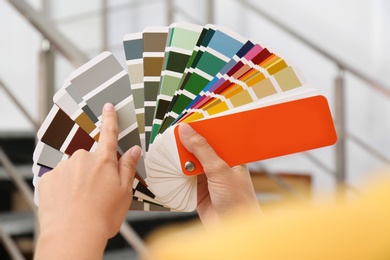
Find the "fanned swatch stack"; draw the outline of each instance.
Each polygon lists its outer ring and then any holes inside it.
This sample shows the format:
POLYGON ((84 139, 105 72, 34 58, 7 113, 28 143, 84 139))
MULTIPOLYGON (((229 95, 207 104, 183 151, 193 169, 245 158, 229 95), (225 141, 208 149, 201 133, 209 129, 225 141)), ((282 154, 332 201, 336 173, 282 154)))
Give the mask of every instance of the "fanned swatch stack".
POLYGON ((34 163, 33 167, 36 205, 39 201, 37 190, 41 176, 55 167, 60 161, 68 159, 78 148, 93 152, 98 145, 103 105, 108 102, 114 104, 119 118, 118 152, 122 154, 132 146, 139 145, 143 150, 143 158, 139 161, 133 188, 133 200, 130 210, 156 211, 194 211, 197 203, 197 175, 203 173, 203 168, 197 159, 182 146, 177 131, 182 121, 188 123, 208 141, 222 159, 232 166, 322 147, 334 144, 337 139, 332 118, 326 98, 304 81, 298 70, 282 58, 265 47, 223 27, 212 25, 201 26, 184 23, 175 23, 168 27, 149 27, 142 32, 126 35, 123 42, 127 66, 126 71, 111 53, 103 52, 70 74, 53 98, 54 104, 38 132, 38 141, 33 157, 34 163))

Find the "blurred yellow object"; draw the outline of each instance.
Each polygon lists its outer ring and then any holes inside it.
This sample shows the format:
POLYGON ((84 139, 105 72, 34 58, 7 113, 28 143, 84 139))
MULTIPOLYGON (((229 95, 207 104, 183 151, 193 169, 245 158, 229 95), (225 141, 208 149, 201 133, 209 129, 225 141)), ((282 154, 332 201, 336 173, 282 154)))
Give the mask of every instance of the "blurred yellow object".
POLYGON ((339 260, 351 259, 355 260, 390 259, 390 182, 383 182, 370 188, 366 194, 352 202, 339 202, 321 207, 304 205, 288 205, 288 214, 269 214, 265 217, 253 214, 245 213, 238 214, 211 231, 206 232, 200 224, 184 228, 178 227, 163 230, 154 235, 150 241, 151 259, 161 260, 190 259, 240 259, 244 260, 253 259, 316 259, 339 260))

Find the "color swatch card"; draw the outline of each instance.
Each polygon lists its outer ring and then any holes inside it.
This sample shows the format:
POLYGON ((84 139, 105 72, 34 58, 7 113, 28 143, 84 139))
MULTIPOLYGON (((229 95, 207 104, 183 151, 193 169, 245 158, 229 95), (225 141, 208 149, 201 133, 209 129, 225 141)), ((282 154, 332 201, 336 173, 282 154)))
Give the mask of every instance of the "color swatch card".
MULTIPOLYGON (((212 25, 202 26, 184 23, 175 23, 168 27, 150 27, 141 32, 124 36, 123 41, 127 72, 110 52, 104 52, 71 73, 54 97, 54 104, 38 132, 38 141, 33 157, 34 187, 38 187, 41 176, 55 167, 61 161, 66 160, 77 150, 95 151, 98 144, 102 117, 101 113, 103 105, 108 102, 114 104, 118 114, 119 127, 118 144, 118 157, 134 145, 142 146, 143 155, 137 166, 137 172, 133 187, 133 201, 130 210, 156 211, 194 211, 197 204, 197 175, 203 174, 203 169, 197 158, 183 147, 178 132, 181 123, 186 122, 207 139, 216 152, 231 166, 257 161, 332 145, 337 139, 332 118, 326 98, 304 81, 297 68, 265 47, 223 27, 212 25)), ((35 203, 39 204, 38 195, 35 191, 35 203)))

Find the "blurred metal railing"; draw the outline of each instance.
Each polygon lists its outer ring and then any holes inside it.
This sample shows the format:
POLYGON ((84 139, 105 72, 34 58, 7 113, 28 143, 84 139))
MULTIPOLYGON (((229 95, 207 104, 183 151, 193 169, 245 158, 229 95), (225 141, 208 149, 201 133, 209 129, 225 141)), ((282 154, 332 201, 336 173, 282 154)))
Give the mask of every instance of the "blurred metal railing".
POLYGON ((345 187, 351 187, 346 184, 346 175, 347 171, 346 166, 346 141, 349 139, 354 142, 367 152, 385 163, 389 164, 390 159, 383 155, 371 146, 361 139, 347 132, 345 121, 345 72, 350 73, 362 81, 368 84, 371 89, 380 93, 387 98, 390 98, 390 87, 374 79, 346 63, 344 61, 323 49, 290 27, 281 22, 268 13, 264 11, 251 1, 245 0, 236 0, 250 11, 264 18, 292 37, 298 40, 309 48, 331 61, 337 66, 338 72, 334 80, 335 94, 335 124, 338 137, 338 140, 335 146, 336 150, 336 160, 335 171, 333 171, 322 164, 312 156, 307 156, 307 158, 327 172, 333 175, 336 179, 340 191, 344 190, 345 187))
POLYGON ((40 124, 33 117, 24 106, 18 99, 10 90, 8 86, 3 82, 1 78, 0 79, 0 88, 2 88, 5 92, 5 93, 10 99, 18 108, 23 114, 26 118, 31 124, 36 131, 38 130, 40 124))
POLYGON ((8 0, 8 2, 28 20, 30 24, 34 26, 38 31, 40 33, 68 60, 76 67, 80 66, 88 61, 88 57, 81 51, 70 41, 62 33, 57 30, 52 21, 47 18, 47 16, 33 8, 33 7, 24 0, 8 0))
MULTIPOLYGON (((33 200, 33 194, 31 190, 25 182, 23 178, 17 171, 13 165, 11 161, 0 146, 0 164, 4 167, 5 171, 9 176, 19 192, 20 192, 23 198, 32 212, 33 212, 36 217, 37 214, 37 210, 33 200)), ((0 238, 5 248, 11 257, 16 260, 21 260, 25 259, 23 255, 13 240, 10 234, 8 234, 6 230, 0 225, 0 238)))
POLYGON ((5 248, 12 259, 17 260, 23 260, 25 259, 23 255, 11 237, 0 225, 0 240, 3 244, 5 247, 5 248))

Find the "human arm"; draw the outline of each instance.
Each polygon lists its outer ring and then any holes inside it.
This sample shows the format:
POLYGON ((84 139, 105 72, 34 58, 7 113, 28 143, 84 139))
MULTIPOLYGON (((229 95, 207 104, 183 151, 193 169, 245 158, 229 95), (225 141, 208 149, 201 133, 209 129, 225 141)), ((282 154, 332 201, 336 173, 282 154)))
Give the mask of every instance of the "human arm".
POLYGON ((206 229, 208 229, 219 223, 224 218, 238 211, 256 212, 261 213, 248 169, 245 165, 239 165, 232 168, 216 154, 212 147, 208 144, 207 140, 193 130, 188 124, 182 123, 179 128, 179 133, 181 142, 187 150, 195 155, 202 165, 205 174, 198 175, 198 201, 197 210, 200 218, 206 229))
POLYGON ((133 147, 123 154, 118 162, 117 155, 117 144, 118 130, 117 115, 113 106, 109 104, 103 108, 103 123, 97 151, 92 153, 81 150, 75 152, 69 160, 61 162, 56 168, 42 176, 39 186, 40 203, 38 213, 40 228, 40 234, 37 243, 35 259, 101 259, 108 239, 117 233, 126 215, 132 200, 132 185, 138 161, 142 153, 139 147, 133 147))
MULTIPOLYGON (((131 202, 131 189, 137 162, 140 158, 141 152, 139 147, 134 147, 124 154, 118 162, 116 157, 117 141, 117 120, 115 110, 110 106, 103 110, 103 124, 97 152, 93 153, 78 151, 67 161, 62 162, 52 171, 43 176, 39 188, 40 199, 39 218, 41 233, 38 240, 35 258, 40 259, 74 259, 94 259, 101 258, 108 239, 117 233, 131 202)), ((182 125, 180 129, 180 134, 184 146, 198 158, 207 173, 199 176, 198 195, 198 211, 204 225, 208 228, 219 222, 222 217, 235 210, 242 209, 258 210, 257 202, 249 174, 245 166, 238 166, 231 168, 214 152, 205 139, 196 133, 187 125, 182 125)))

